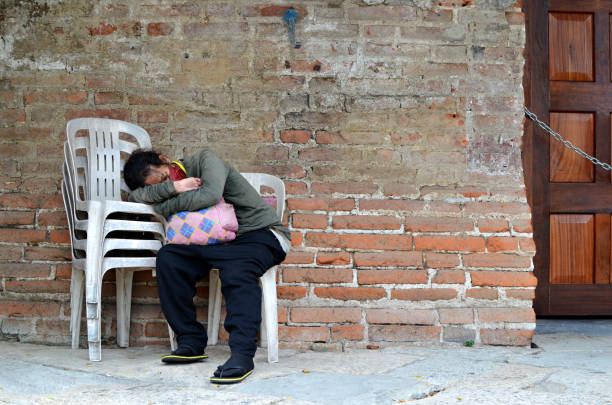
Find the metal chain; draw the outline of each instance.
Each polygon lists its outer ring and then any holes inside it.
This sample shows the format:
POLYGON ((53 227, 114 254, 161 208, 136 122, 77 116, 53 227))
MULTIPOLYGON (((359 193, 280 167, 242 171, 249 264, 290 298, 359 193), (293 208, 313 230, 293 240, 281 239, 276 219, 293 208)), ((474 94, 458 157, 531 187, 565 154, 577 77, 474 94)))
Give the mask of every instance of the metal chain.
POLYGON ((588 154, 578 147, 574 145, 569 141, 565 139, 558 133, 552 130, 547 124, 540 120, 538 118, 535 114, 530 111, 525 107, 524 110, 526 116, 535 122, 555 139, 560 142, 561 142, 568 148, 572 150, 581 156, 589 160, 594 164, 599 166, 608 171, 612 171, 612 167, 611 165, 601 161, 594 157, 588 154))

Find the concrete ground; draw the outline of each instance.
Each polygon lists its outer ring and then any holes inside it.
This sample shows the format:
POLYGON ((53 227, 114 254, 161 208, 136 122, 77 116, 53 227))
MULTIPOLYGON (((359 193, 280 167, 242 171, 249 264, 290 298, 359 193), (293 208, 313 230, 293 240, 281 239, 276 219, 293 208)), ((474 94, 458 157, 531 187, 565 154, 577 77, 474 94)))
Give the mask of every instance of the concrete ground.
POLYGON ((200 363, 171 367, 161 363, 158 358, 167 351, 163 348, 103 349, 103 362, 88 362, 86 349, 72 350, 66 347, 0 342, 0 403, 19 404, 212 404, 352 404, 395 404, 408 403, 431 404, 521 404, 612 404, 612 320, 538 320, 534 342, 538 348, 494 347, 466 347, 456 344, 407 344, 375 350, 354 349, 343 352, 326 352, 282 350, 279 364, 267 364, 265 350, 260 350, 256 357, 256 371, 243 383, 231 386, 218 386, 209 383, 208 379, 216 367, 228 357, 228 348, 221 346, 208 348, 209 359, 200 363))

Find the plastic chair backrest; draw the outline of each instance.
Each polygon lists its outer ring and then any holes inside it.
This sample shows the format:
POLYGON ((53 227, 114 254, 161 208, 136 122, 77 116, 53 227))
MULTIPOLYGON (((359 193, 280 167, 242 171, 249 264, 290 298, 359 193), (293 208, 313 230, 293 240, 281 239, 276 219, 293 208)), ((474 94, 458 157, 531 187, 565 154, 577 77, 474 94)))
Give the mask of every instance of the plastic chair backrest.
POLYGON ((275 176, 263 173, 241 173, 242 176, 246 178, 249 183, 254 187, 257 192, 261 194, 261 187, 267 187, 272 189, 276 198, 276 209, 278 217, 282 222, 285 205, 285 189, 284 182, 275 176))
MULTIPOLYGON (((128 190, 121 176, 123 161, 137 148, 151 149, 150 138, 144 129, 136 125, 117 120, 98 118, 79 118, 68 122, 66 131, 68 142, 68 152, 72 158, 73 168, 73 180, 78 182, 74 188, 76 190, 84 188, 85 199, 94 200, 121 200, 121 190, 128 190), (87 159, 84 177, 79 176, 81 163, 83 158, 87 159), (81 184, 81 180, 85 180, 85 184, 81 184)), ((79 192, 75 197, 79 198, 79 192)))

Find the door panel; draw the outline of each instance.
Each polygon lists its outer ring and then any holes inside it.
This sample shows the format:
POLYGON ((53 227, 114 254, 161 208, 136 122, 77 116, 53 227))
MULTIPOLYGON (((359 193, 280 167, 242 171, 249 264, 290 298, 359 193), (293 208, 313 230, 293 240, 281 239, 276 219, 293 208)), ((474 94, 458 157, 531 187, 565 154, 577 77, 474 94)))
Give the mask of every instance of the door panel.
POLYGON ((594 81, 593 66, 593 14, 550 12, 549 17, 549 38, 550 80, 585 81, 594 81))
MULTIPOLYGON (((573 152, 528 120, 525 129, 525 146, 523 158, 528 199, 532 209, 534 236, 537 253, 534 259, 534 272, 538 280, 534 305, 537 315, 612 315, 612 174, 573 152)), ((524 4, 527 26, 525 97, 527 107, 573 144, 603 162, 610 163, 612 152, 612 113, 611 50, 612 0, 525 0, 524 4)))
POLYGON ((595 220, 593 215, 550 215, 550 284, 590 284, 593 280, 594 256, 595 247, 594 238, 595 220))
MULTIPOLYGON (((558 141, 550 139, 550 182, 592 182, 594 178, 594 169, 591 162, 581 157, 558 141)), ((562 134, 567 140, 587 153, 592 155, 594 151, 594 118, 593 114, 585 113, 564 113, 550 112, 550 127, 555 131, 562 134)))

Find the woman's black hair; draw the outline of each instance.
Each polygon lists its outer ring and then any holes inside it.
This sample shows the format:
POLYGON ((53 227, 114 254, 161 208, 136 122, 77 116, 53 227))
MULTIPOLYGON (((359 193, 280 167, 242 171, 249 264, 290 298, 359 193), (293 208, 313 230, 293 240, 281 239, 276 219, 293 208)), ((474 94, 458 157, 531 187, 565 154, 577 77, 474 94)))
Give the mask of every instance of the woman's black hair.
POLYGON ((158 152, 151 150, 146 150, 138 149, 134 151, 125 164, 123 171, 123 177, 128 187, 132 190, 145 186, 145 179, 150 171, 150 167, 153 166, 157 167, 165 165, 166 163, 162 161, 158 152))

